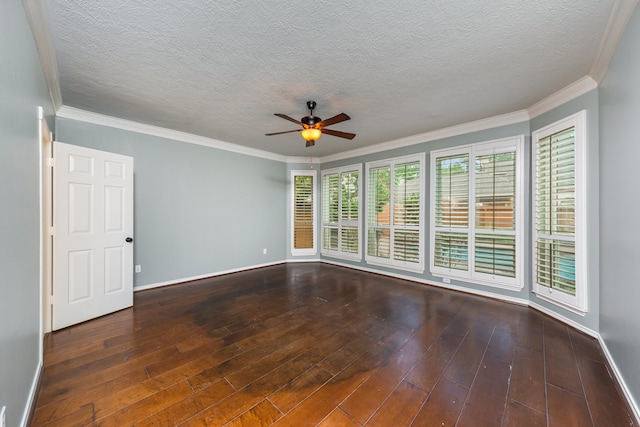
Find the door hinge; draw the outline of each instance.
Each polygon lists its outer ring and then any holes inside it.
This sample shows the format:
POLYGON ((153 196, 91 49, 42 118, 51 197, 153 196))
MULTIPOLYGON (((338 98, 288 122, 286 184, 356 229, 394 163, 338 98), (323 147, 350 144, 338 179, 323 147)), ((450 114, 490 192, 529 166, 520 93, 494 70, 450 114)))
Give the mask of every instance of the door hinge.
POLYGON ((49 301, 51 306, 55 305, 54 304, 54 295, 50 295, 49 301))
POLYGON ((54 159, 55 158, 47 158, 46 161, 47 167, 54 167, 55 162, 54 159))
POLYGON ((49 234, 50 236, 54 236, 54 228, 52 225, 49 229, 49 234))

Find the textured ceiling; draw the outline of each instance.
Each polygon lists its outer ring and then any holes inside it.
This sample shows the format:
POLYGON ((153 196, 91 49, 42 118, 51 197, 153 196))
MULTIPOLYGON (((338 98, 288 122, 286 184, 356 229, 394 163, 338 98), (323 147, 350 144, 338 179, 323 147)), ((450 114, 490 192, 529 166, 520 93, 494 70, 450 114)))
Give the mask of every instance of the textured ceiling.
POLYGON ((62 100, 66 106, 176 130, 284 155, 320 157, 523 109, 587 75, 596 58, 614 0, 551 0, 519 1, 455 0, 353 1, 319 0, 308 2, 289 0, 224 1, 176 0, 45 0, 59 71, 62 100), (353 118, 330 128, 358 134, 352 141, 325 135, 310 149, 297 133, 267 137, 263 134, 294 129, 296 125, 273 115, 280 112, 298 119, 307 114, 306 100, 317 101, 316 114, 324 119, 344 111, 353 118))

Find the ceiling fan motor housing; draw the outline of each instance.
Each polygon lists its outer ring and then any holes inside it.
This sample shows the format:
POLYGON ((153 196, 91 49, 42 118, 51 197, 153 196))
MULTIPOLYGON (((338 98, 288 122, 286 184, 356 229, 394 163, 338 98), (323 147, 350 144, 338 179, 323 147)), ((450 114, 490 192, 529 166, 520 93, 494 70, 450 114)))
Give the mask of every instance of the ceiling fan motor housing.
POLYGON ((301 121, 302 123, 311 127, 314 127, 315 124, 320 122, 323 120, 319 117, 311 115, 310 115, 302 118, 301 121))

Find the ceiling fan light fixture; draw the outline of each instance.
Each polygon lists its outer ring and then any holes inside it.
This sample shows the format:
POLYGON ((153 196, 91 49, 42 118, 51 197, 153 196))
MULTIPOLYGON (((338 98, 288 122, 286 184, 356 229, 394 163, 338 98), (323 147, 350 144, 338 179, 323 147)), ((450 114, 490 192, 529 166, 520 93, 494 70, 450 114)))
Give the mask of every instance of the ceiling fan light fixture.
POLYGON ((308 128, 301 131, 301 133, 302 137, 307 141, 314 141, 319 139, 321 135, 321 130, 316 128, 308 128))

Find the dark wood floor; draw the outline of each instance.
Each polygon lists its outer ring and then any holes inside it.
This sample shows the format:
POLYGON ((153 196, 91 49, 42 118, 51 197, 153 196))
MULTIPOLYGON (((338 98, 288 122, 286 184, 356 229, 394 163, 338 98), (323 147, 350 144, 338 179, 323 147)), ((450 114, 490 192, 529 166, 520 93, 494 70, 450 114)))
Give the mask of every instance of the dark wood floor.
POLYGON ((634 425, 609 373, 598 342, 532 309, 335 266, 316 263, 279 265, 135 294, 135 307, 51 334, 45 342, 45 367, 32 426, 126 426, 269 426, 563 426, 625 426, 634 425))

